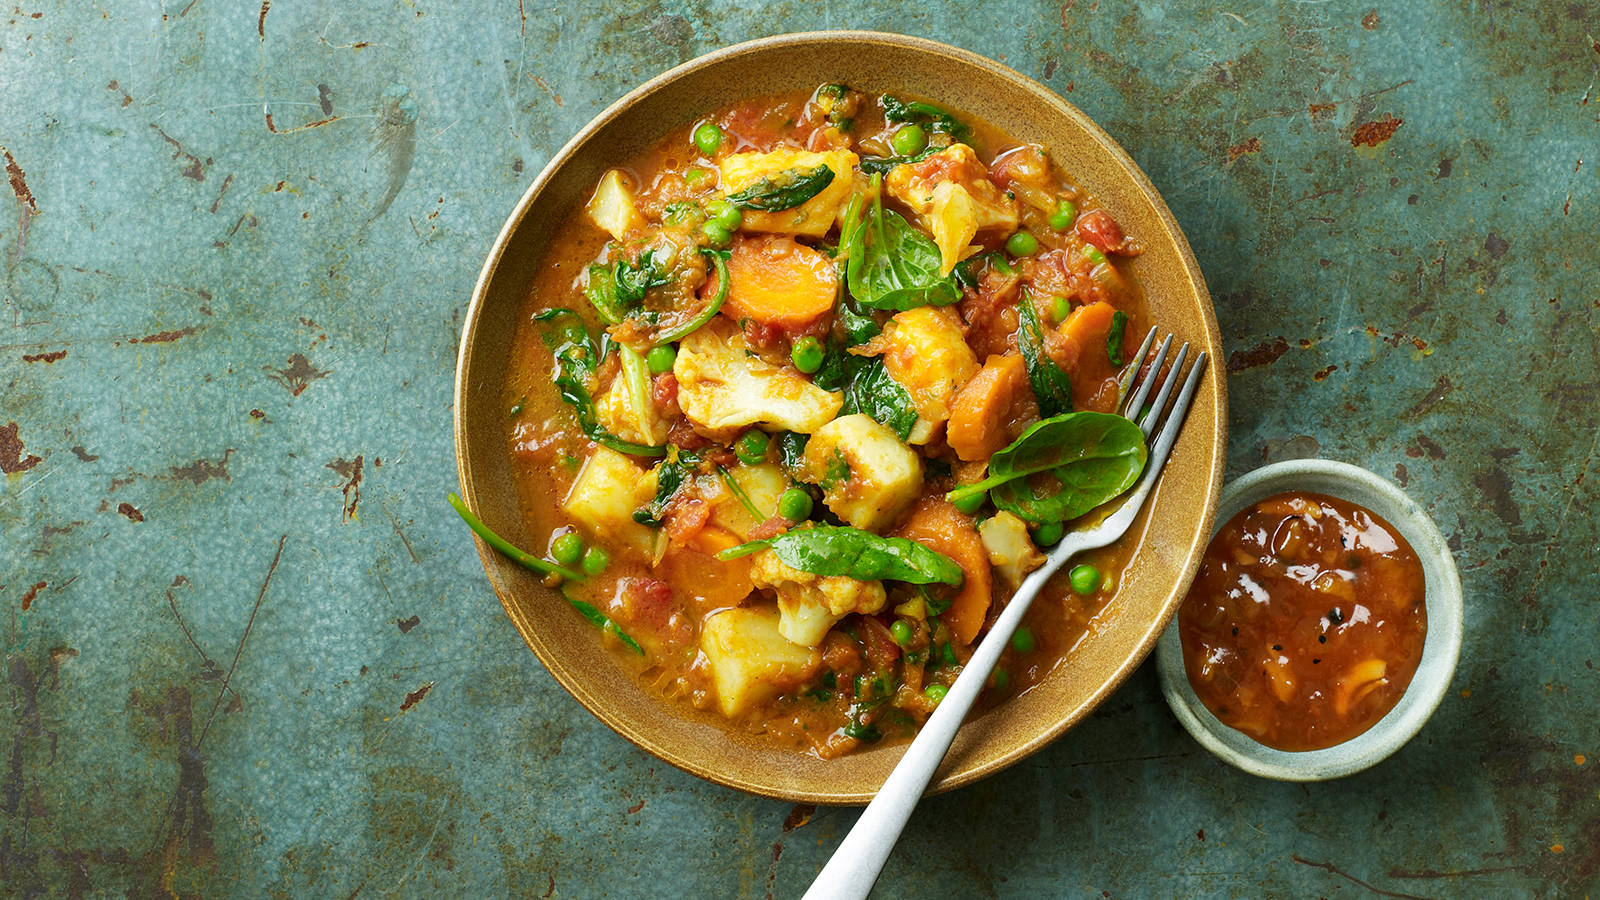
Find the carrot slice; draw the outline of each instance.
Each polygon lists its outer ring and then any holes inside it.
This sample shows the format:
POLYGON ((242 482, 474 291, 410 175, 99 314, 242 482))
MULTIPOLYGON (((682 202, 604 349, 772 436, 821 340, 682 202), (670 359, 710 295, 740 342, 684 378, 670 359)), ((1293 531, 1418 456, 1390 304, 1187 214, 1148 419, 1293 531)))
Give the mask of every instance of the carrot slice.
POLYGON ((940 497, 923 497, 913 509, 907 521, 898 530, 899 536, 914 540, 950 557, 963 569, 964 585, 941 617, 956 641, 963 645, 970 645, 983 626, 992 597, 992 573, 987 552, 970 518, 957 511, 955 507, 940 497))
POLYGON ((837 274, 833 263, 826 255, 787 236, 766 236, 751 238, 741 236, 733 243, 727 265, 730 283, 724 311, 736 320, 748 318, 765 324, 789 327, 803 326, 816 320, 832 309, 838 290, 837 274))
POLYGON ((721 608, 738 606, 753 592, 754 588, 749 575, 749 561, 745 558, 723 561, 698 549, 680 546, 670 546, 657 570, 661 579, 672 585, 702 613, 721 608))
POLYGON ((1109 303, 1102 300, 1075 308, 1060 327, 1060 333, 1067 339, 1077 345, 1080 354, 1089 348, 1104 344, 1110 332, 1116 308, 1109 303))
POLYGON ((1006 420, 1018 389, 1028 383, 1023 359, 1015 353, 1001 356, 990 356, 979 371, 957 393, 952 403, 947 428, 946 441, 962 461, 984 460, 1007 444, 1006 420))

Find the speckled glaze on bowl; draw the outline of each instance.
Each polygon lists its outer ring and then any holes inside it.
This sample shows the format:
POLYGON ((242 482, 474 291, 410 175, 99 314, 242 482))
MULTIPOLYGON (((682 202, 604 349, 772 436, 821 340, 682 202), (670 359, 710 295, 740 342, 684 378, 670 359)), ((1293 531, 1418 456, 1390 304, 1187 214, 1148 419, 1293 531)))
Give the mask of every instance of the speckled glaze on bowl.
POLYGON ((1158 664, 1163 693, 1176 716, 1193 737, 1218 757, 1255 776, 1287 781, 1321 781, 1353 774, 1377 764, 1400 748, 1418 732, 1440 703, 1452 680, 1463 638, 1464 602, 1456 567, 1445 539, 1428 515, 1398 487, 1365 469, 1331 460, 1305 459, 1269 464, 1229 483, 1223 490, 1216 517, 1217 529, 1243 509, 1267 497, 1287 491, 1305 491, 1333 496, 1363 506, 1398 529, 1415 551, 1423 567, 1427 629, 1421 661, 1408 688, 1394 708, 1367 731, 1334 747, 1311 751, 1284 751, 1266 746, 1221 722, 1199 699, 1187 677, 1176 618, 1159 642, 1158 664))
MULTIPOLYGON (((517 315, 555 233, 584 202, 603 171, 644 151, 668 131, 739 100, 840 81, 871 92, 894 91, 920 95, 991 123, 1019 140, 1043 144, 1147 249, 1132 264, 1157 323, 1210 354, 1211 364, 1153 501, 1128 538, 1142 543, 1121 587, 1095 628, 1066 663, 1035 689, 966 724, 932 790, 946 790, 990 775, 1040 749, 1089 713, 1146 658, 1193 577, 1207 538, 1222 478, 1227 407, 1219 335, 1207 289, 1189 247, 1162 198, 1125 152, 1089 118, 1044 87, 997 63, 945 45, 895 34, 830 32, 779 36, 729 47, 684 64, 644 84, 604 111, 558 152, 515 207, 488 256, 465 321, 458 361, 454 429, 462 496, 482 519, 516 544, 530 545, 512 484, 501 392, 517 315)), ((760 739, 649 694, 601 645, 599 635, 557 595, 479 542, 487 575, 513 624, 548 670, 583 706, 628 740, 677 767, 724 785, 777 798, 828 804, 865 803, 875 793, 903 750, 885 746, 829 762, 765 746, 760 739)))

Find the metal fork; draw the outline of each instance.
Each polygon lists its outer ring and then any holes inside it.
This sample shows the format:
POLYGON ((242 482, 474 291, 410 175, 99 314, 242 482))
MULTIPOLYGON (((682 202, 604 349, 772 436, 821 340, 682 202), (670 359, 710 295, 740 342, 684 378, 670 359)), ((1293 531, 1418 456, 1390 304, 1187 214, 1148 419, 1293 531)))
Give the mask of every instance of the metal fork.
MULTIPOLYGON (((1069 533, 1022 583, 893 771, 805 894, 806 900, 858 900, 868 895, 914 809, 940 765, 962 723, 1024 615, 1050 576, 1078 553, 1110 544, 1126 532, 1150 493, 1179 432, 1206 364, 1207 353, 1200 352, 1186 379, 1181 370, 1190 345, 1182 344, 1164 380, 1160 374, 1173 338, 1169 334, 1140 380, 1137 367, 1132 379, 1139 382, 1121 405, 1123 414, 1136 419, 1151 446, 1146 467, 1139 481, 1114 512, 1086 530, 1069 533), (1178 380, 1184 381, 1168 414, 1162 413, 1178 380), (1162 382, 1147 410, 1145 404, 1156 381, 1162 382), (1150 439, 1158 424, 1161 432, 1150 439)), ((1157 333, 1152 328, 1133 359, 1144 361, 1157 333)))

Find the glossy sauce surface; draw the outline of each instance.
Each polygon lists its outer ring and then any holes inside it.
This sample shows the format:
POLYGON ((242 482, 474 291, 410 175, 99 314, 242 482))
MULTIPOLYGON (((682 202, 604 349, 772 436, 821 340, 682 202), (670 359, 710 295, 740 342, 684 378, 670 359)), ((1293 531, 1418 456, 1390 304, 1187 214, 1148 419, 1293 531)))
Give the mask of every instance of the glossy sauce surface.
POLYGON ((1221 721, 1276 749, 1295 751, 1327 748, 1360 735, 1383 717, 1405 692, 1419 663, 1426 633, 1423 569, 1415 553, 1396 528, 1362 507, 1329 496, 1296 492, 1271 496, 1238 513, 1212 538, 1196 580, 1178 616, 1187 675, 1199 698, 1221 721))

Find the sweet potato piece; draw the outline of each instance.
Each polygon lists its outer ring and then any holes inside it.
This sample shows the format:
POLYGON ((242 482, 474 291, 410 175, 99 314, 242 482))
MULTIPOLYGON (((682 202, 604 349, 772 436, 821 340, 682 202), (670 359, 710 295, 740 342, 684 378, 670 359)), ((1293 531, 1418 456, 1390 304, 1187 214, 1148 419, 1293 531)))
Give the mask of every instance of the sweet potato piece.
POLYGON ((787 236, 764 236, 755 238, 740 238, 733 243, 727 264, 730 282, 725 309, 736 321, 747 318, 766 324, 792 328, 806 325, 832 310, 838 289, 838 278, 833 262, 821 252, 801 244, 787 236))
POLYGON ((1116 310, 1109 302, 1099 301, 1075 308, 1059 328, 1061 334, 1068 340, 1076 344, 1080 355, 1089 348, 1096 346, 1103 346, 1110 332, 1116 310))
POLYGON ((985 459, 1008 444, 1006 423, 1016 392, 1028 384, 1024 362, 1018 354, 988 357, 981 370, 958 391, 953 401, 945 440, 963 462, 985 459))
POLYGON ((941 497, 923 497, 912 510, 910 517, 896 532, 900 536, 914 540, 948 556, 962 568, 965 577, 963 586, 941 618, 959 645, 970 645, 982 627, 992 598, 992 573, 987 550, 969 517, 961 513, 941 497))

